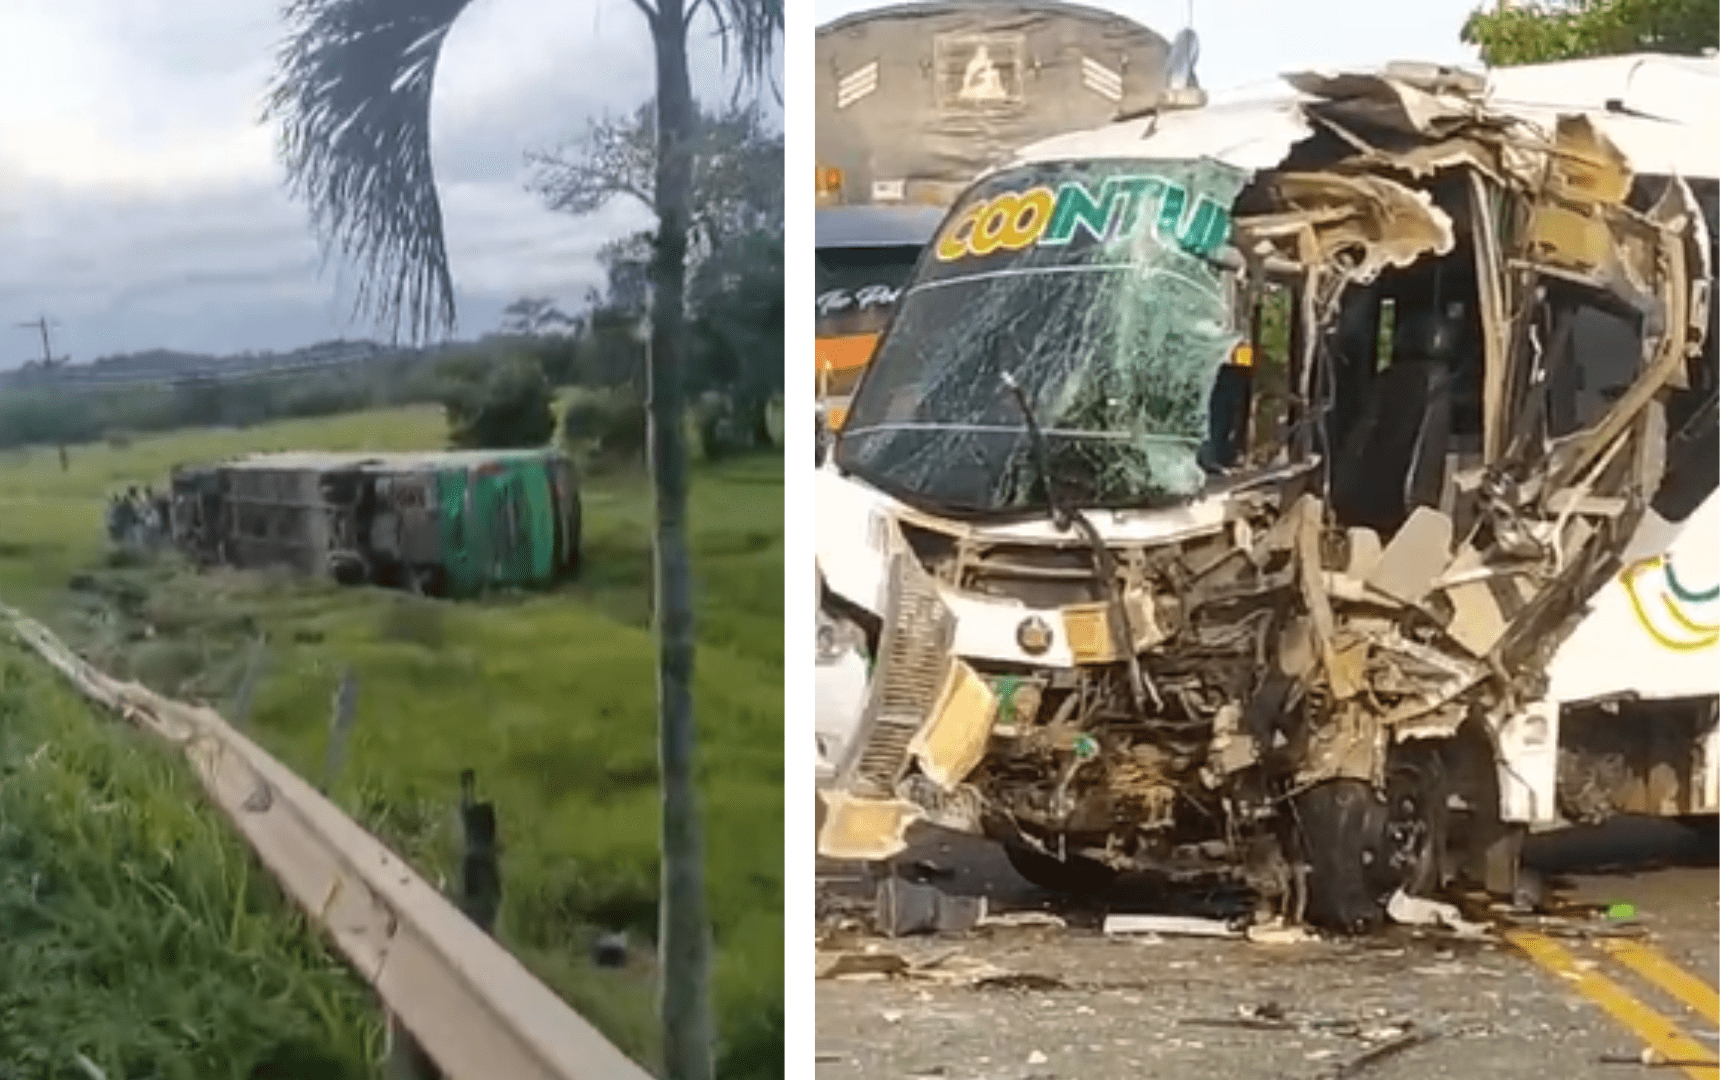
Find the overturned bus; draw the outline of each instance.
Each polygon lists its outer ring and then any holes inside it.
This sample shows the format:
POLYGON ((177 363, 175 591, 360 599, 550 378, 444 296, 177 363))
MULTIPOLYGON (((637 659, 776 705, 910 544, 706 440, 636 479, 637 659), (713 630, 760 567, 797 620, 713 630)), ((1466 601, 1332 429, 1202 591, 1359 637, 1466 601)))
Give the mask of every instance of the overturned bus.
POLYGON ((580 553, 580 502, 571 460, 554 450, 487 450, 388 454, 297 452, 258 454, 211 466, 179 467, 173 473, 171 524, 175 545, 200 563, 245 568, 285 567, 307 575, 329 575, 346 584, 373 584, 459 598, 492 588, 542 584, 575 570, 580 553))
POLYGON ((977 181, 957 203, 902 297, 816 486, 821 672, 848 671, 848 696, 822 689, 820 853, 844 859, 889 859, 915 822, 994 837, 1026 878, 1056 890, 1093 891, 1123 870, 1240 878, 1281 911, 1344 930, 1375 925, 1396 892, 1432 892, 1460 873, 1509 891, 1524 831, 1636 812, 1713 824, 1720 805, 1720 530, 1711 252, 1716 211, 1713 113, 1720 62, 1637 56, 1480 75, 1424 65, 1287 77, 1273 94, 1180 110, 1169 107, 1037 144, 977 181), (1215 419, 1217 375, 1241 348, 1283 376, 1271 423, 1233 440, 1215 419), (1287 325, 1276 347, 1262 328, 1271 310, 1287 325), (1461 830, 1471 860, 1451 856, 1461 830))

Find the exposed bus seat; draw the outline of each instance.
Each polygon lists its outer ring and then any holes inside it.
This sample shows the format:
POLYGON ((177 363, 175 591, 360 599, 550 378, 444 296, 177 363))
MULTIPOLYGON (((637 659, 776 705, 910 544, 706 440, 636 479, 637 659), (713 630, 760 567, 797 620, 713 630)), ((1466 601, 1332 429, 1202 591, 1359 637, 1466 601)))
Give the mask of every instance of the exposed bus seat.
POLYGON ((1344 525, 1369 527, 1389 538, 1417 506, 1441 506, 1451 423, 1451 373, 1444 363, 1422 360, 1401 360, 1376 376, 1355 424, 1333 464, 1330 496, 1338 520, 1344 525))

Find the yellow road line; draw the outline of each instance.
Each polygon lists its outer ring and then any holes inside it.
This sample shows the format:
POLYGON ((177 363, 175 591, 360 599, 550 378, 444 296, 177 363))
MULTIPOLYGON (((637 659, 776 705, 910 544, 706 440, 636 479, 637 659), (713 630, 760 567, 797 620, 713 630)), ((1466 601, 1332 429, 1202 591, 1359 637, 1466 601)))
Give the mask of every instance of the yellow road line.
POLYGON ((1720 1062, 1710 1050, 1686 1034, 1671 1020, 1642 1003, 1611 979, 1583 966, 1563 947, 1543 935, 1521 930, 1508 930, 1503 937, 1547 971, 1570 983, 1572 987, 1636 1034, 1648 1046, 1669 1060, 1711 1062, 1715 1063, 1680 1067, 1680 1071, 1693 1080, 1720 1080, 1720 1062))
POLYGON ((1640 942, 1624 939, 1602 939, 1600 943, 1603 949, 1621 964, 1692 1009, 1713 1025, 1720 1026, 1720 992, 1678 965, 1653 947, 1640 942))

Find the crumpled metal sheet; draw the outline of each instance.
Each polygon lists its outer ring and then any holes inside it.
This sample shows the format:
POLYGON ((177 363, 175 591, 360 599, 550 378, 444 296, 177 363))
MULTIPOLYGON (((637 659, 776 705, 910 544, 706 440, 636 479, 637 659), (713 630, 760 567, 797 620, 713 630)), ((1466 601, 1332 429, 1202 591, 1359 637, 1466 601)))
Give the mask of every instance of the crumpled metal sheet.
POLYGON ((1436 92, 1413 85, 1403 79, 1357 72, 1328 73, 1308 71, 1287 74, 1283 78, 1295 89, 1315 99, 1308 109, 1341 120, 1364 121, 1373 126, 1425 139, 1439 139, 1485 118, 1475 97, 1461 92, 1436 92))
POLYGON ((1360 251, 1360 256, 1349 275, 1357 283, 1369 283, 1386 267, 1405 267, 1424 257, 1449 253, 1456 243, 1452 218, 1434 204, 1429 193, 1380 176, 1325 173, 1282 173, 1269 180, 1273 198, 1284 216, 1308 220, 1319 249, 1316 256, 1322 260, 1341 250, 1360 251))

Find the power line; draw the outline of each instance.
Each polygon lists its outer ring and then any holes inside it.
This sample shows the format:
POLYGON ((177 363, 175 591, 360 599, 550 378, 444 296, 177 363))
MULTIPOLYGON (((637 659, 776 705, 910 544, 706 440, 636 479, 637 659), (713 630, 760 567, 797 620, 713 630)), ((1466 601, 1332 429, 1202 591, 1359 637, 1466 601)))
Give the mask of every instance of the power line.
POLYGON ((56 376, 49 380, 0 376, 0 389, 68 392, 220 385, 280 378, 289 378, 337 367, 361 365, 379 360, 400 359, 422 359, 426 354, 405 351, 389 352, 373 346, 359 346, 341 356, 283 364, 253 366, 238 370, 205 369, 147 375, 119 373, 109 375, 92 371, 70 374, 74 369, 60 367, 56 376))
POLYGON ((66 358, 62 357, 57 362, 53 355, 50 336, 50 321, 44 313, 33 321, 22 322, 14 324, 17 329, 37 329, 41 336, 43 349, 42 362, 43 367, 54 367, 58 363, 63 363, 66 358))

